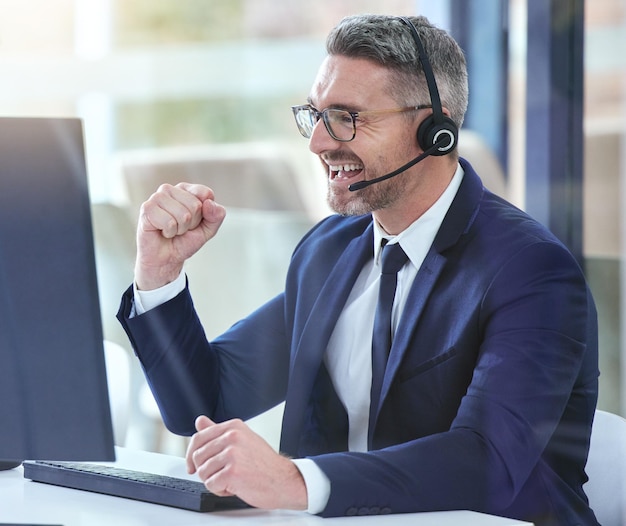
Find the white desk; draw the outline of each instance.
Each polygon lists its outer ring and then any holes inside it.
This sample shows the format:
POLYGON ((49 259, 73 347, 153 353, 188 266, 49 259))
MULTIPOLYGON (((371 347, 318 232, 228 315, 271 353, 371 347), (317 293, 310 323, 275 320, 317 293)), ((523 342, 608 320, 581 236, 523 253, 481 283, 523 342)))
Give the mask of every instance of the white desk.
MULTIPOLYGON (((82 491, 68 489, 24 480, 22 467, 0 473, 0 523, 76 526, 156 526, 160 525, 177 526, 239 526, 251 524, 301 526, 365 525, 378 524, 393 526, 519 526, 527 523, 465 511, 378 516, 325 519, 298 512, 276 511, 266 511, 251 509, 210 513, 199 513, 82 491)), ((152 453, 117 449, 117 464, 126 468, 188 478, 182 458, 152 453)))

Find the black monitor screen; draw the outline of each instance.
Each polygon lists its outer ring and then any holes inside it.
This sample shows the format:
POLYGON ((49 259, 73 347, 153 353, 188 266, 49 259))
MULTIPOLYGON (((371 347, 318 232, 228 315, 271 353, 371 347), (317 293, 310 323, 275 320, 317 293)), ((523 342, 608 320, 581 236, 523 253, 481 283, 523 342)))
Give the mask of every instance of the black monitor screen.
POLYGON ((0 459, 73 460, 114 460, 113 436, 108 398, 85 158, 82 125, 79 119, 35 118, 0 118, 0 459))

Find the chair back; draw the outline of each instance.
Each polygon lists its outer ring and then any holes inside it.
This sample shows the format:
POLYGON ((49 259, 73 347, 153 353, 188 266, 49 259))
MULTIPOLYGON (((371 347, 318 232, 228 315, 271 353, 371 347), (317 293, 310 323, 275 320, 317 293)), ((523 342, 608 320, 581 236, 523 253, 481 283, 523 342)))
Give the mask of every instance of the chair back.
POLYGON ((626 522, 626 420, 620 416, 601 410, 596 410, 591 437, 590 449, 586 469, 589 480, 584 486, 591 507, 595 513, 598 520, 602 526, 623 526, 626 522))

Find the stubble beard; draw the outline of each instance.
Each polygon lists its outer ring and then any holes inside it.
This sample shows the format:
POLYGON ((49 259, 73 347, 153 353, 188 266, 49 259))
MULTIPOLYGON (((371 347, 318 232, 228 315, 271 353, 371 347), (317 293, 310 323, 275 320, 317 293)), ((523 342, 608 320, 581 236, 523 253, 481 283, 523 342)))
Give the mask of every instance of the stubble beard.
POLYGON ((345 216, 354 216, 367 214, 377 210, 387 208, 398 200, 402 194, 404 186, 403 181, 404 174, 400 174, 395 177, 353 192, 346 190, 338 192, 329 185, 327 191, 327 201, 330 208, 336 213, 345 216))

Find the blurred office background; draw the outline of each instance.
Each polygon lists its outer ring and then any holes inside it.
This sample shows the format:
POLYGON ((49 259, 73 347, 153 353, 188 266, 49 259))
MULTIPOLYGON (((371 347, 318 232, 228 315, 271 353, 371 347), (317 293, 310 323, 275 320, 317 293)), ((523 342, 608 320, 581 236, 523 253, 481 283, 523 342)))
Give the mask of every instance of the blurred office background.
MULTIPOLYGON (((626 52, 626 3, 622 0, 322 0, 304 3, 299 0, 0 0, 0 116, 79 116, 84 122, 102 313, 105 338, 123 349, 130 365, 130 392, 119 442, 134 447, 177 453, 184 452, 184 441, 165 432, 126 339, 114 318, 119 296, 132 280, 135 223, 140 203, 162 182, 202 181, 214 187, 229 211, 223 235, 189 262, 187 270, 209 336, 214 336, 281 289, 289 254, 301 235, 326 213, 324 176, 296 130, 289 107, 304 102, 324 53, 324 37, 343 15, 361 12, 408 14, 422 13, 454 35, 466 51, 470 72, 470 107, 459 148, 484 177, 485 184, 547 224, 573 249, 588 275, 598 305, 601 331, 600 408, 626 415, 626 340, 625 279, 622 262, 626 256, 625 203, 626 52)), ((274 441, 279 411, 257 425, 274 441)), ((126 377, 113 378, 121 364, 110 367, 111 386, 126 377)))

